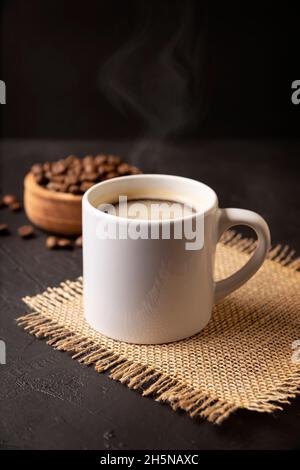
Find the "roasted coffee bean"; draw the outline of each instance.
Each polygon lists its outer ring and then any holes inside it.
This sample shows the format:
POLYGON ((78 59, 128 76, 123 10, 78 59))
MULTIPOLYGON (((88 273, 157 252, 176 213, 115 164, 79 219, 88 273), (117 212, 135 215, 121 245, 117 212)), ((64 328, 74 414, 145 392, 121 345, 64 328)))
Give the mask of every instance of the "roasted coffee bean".
POLYGON ((76 157, 75 156, 69 164, 68 163, 68 168, 70 169, 77 168, 81 168, 82 166, 82 160, 80 158, 76 157))
POLYGON ((47 182, 46 188, 50 190, 54 191, 58 190, 56 188, 56 184, 51 182, 51 180, 48 184, 47 182))
POLYGON ((0 235, 5 235, 9 233, 9 229, 7 224, 3 223, 1 223, 0 226, 0 235))
POLYGON ((49 189, 53 191, 60 192, 66 192, 68 188, 68 185, 64 183, 54 182, 50 181, 46 186, 48 190, 49 189))
POLYGON ((124 163, 120 164, 117 168, 117 171, 119 175, 124 175, 129 174, 130 170, 130 165, 126 163, 124 163))
POLYGON ((8 194, 3 197, 3 201, 4 205, 9 206, 15 202, 19 201, 18 200, 16 196, 11 194, 8 194))
POLYGON ((115 170, 115 166, 111 164, 105 163, 98 167, 98 172, 100 176, 104 175, 105 174, 115 170))
POLYGON ((120 176, 116 171, 112 171, 108 173, 104 176, 104 179, 110 179, 120 176))
POLYGON ((60 191, 61 185, 62 184, 58 183, 50 181, 47 185, 46 184, 47 189, 54 191, 60 191))
POLYGON ((68 189, 68 192, 75 195, 81 194, 81 190, 79 185, 72 184, 74 185, 70 185, 68 189))
POLYGON ((49 249, 53 249, 57 247, 58 238, 55 236, 48 236, 45 243, 47 248, 49 249))
POLYGON ((94 183, 87 181, 83 181, 80 186, 80 189, 82 193, 83 193, 89 189, 89 188, 93 186, 94 183))
POLYGON ((48 172, 47 170, 44 174, 47 179, 50 180, 52 179, 54 175, 52 173, 50 169, 48 172))
POLYGON ((90 173, 82 173, 80 176, 80 181, 88 181, 95 182, 98 178, 98 173, 94 172, 90 173))
POLYGON ((30 225, 24 225, 18 228, 18 234, 23 238, 31 238, 34 234, 34 230, 32 226, 30 225))
POLYGON ((121 162, 121 158, 118 156, 113 155, 109 155, 107 160, 108 164, 119 165, 121 162))
POLYGON ((31 168, 31 172, 35 175, 41 174, 43 171, 43 165, 38 163, 36 164, 34 164, 31 168))
POLYGON ((65 176, 63 175, 52 175, 51 178, 51 182, 58 183, 64 183, 65 181, 65 176))
POLYGON ((82 162, 83 166, 87 165, 88 164, 92 164, 94 163, 94 159, 93 156, 89 155, 87 155, 83 158, 82 162))
POLYGON ((108 158, 106 155, 98 154, 100 155, 95 156, 94 161, 97 166, 101 165, 102 164, 107 162, 108 158))
POLYGON ((58 192, 66 193, 68 189, 68 185, 65 183, 56 183, 59 185, 58 192))
POLYGON ((52 164, 51 170, 53 175, 58 175, 64 173, 66 169, 66 164, 63 160, 59 160, 59 161, 52 164))
POLYGON ((43 170, 46 172, 51 170, 51 163, 49 162, 45 162, 43 165, 43 170))
POLYGON ((95 171, 96 167, 94 163, 92 162, 88 163, 87 162, 84 166, 84 171, 88 173, 96 172, 95 171))
POLYGON ((98 171, 99 177, 101 177, 106 174, 105 165, 107 164, 103 164, 98 167, 98 171))
POLYGON ((82 246, 82 236, 78 236, 80 237, 76 238, 75 242, 75 246, 81 248, 82 246))
POLYGON ((71 168, 67 171, 67 175, 72 175, 77 177, 78 178, 82 172, 82 168, 81 165, 77 165, 70 167, 71 168))
POLYGON ((112 171, 115 171, 116 167, 114 164, 110 164, 108 163, 103 165, 106 172, 108 173, 112 171))
POLYGON ((79 179, 75 174, 67 174, 64 179, 64 182, 68 185, 73 185, 77 183, 79 179))
POLYGON ((22 208, 22 206, 20 202, 16 201, 9 206, 9 207, 12 211, 17 212, 21 210, 22 208))
POLYGON ((69 239, 63 238, 58 238, 57 241, 57 246, 61 248, 70 248, 72 247, 72 243, 69 239))
POLYGON ((74 155, 70 155, 65 158, 65 162, 67 165, 68 166, 73 163, 76 159, 77 157, 74 155))

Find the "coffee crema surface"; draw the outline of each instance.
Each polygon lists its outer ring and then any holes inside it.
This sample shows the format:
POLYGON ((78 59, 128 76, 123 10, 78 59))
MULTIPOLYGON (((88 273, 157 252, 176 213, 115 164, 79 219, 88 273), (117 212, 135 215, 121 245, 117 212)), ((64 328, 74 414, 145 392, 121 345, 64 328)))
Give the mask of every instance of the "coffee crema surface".
POLYGON ((171 220, 180 219, 195 214, 196 210, 190 205, 186 203, 173 200, 148 198, 143 198, 129 199, 120 197, 119 202, 110 204, 104 204, 97 208, 109 214, 129 219, 142 220, 160 220, 158 221, 167 220, 171 220))

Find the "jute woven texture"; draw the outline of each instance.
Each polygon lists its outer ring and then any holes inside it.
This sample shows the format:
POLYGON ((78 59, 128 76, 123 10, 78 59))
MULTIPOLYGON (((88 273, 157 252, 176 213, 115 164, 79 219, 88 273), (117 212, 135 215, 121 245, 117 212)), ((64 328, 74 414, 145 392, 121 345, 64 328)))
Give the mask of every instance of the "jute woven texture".
MULTIPOLYGON (((200 416, 219 424, 239 407, 262 412, 271 412, 278 409, 296 395, 300 385, 300 355, 291 345, 300 338, 300 286, 299 259, 293 259, 293 252, 279 246, 270 251, 269 258, 260 270, 252 279, 214 308, 212 319, 202 332, 188 339, 166 345, 134 345, 115 341, 101 335, 90 328, 83 318, 82 303, 82 280, 68 281, 37 296, 23 299, 34 312, 18 319, 19 324, 37 337, 47 338, 49 344, 58 349, 71 352, 73 357, 85 365, 93 364, 98 372, 109 370, 111 378, 126 384, 131 388, 140 390, 144 395, 151 395, 157 400, 169 403, 174 409, 182 408, 192 416, 200 416)), ((228 232, 218 246, 216 261, 216 279, 226 277, 244 264, 255 247, 255 241, 228 232)))

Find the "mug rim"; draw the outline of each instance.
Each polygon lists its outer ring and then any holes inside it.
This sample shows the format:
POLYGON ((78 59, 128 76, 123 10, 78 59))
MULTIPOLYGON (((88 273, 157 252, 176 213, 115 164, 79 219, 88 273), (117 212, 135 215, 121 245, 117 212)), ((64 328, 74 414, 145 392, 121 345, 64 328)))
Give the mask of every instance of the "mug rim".
POLYGON ((197 210, 195 213, 175 219, 130 219, 131 222, 135 222, 141 224, 153 225, 155 224, 162 225, 166 222, 168 224, 191 219, 200 216, 206 215, 214 209, 218 207, 218 198, 216 192, 209 186, 195 179, 176 175, 162 174, 142 173, 144 174, 122 176, 109 179, 109 180, 102 181, 94 185, 85 192, 82 198, 82 207, 86 206, 95 216, 100 217, 108 218, 108 220, 118 220, 119 223, 124 222, 128 223, 128 218, 118 216, 101 211, 94 206, 89 199, 90 195, 97 190, 98 186, 109 186, 110 184, 114 184, 118 181, 127 179, 126 181, 144 178, 145 179, 151 179, 168 178, 170 179, 196 183, 211 194, 210 202, 207 206, 201 210, 197 210))

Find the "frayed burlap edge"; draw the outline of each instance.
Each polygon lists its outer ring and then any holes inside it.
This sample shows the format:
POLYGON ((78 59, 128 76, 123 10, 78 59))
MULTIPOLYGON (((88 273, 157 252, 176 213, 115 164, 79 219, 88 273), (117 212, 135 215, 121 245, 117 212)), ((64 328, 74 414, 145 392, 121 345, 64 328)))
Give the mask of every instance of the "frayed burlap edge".
MULTIPOLYGON (((71 353, 72 358, 87 366, 93 365, 98 373, 110 371, 109 377, 126 385, 130 388, 141 392, 143 396, 152 396, 156 401, 168 403, 173 410, 182 409, 192 417, 199 417, 204 418, 213 423, 220 424, 236 410, 243 407, 204 393, 182 384, 177 380, 161 372, 137 363, 115 353, 111 350, 96 346, 92 339, 71 331, 67 327, 58 325, 56 321, 46 318, 41 312, 34 312, 17 318, 17 324, 38 338, 48 338, 47 343, 56 349, 71 353)), ((289 399, 294 397, 300 393, 300 369, 294 373, 292 378, 282 384, 278 390, 271 393, 267 400, 262 400, 254 406, 245 406, 244 408, 259 412, 271 412, 282 409, 281 405, 290 403, 289 399)), ((56 288, 50 288, 38 297, 45 298, 49 301, 62 302, 82 295, 82 277, 74 282, 66 281, 56 288)), ((277 245, 269 251, 267 258, 293 271, 298 271, 300 267, 300 258, 294 258, 295 252, 287 246, 277 245)), ((250 254, 255 250, 257 242, 250 238, 243 238, 240 234, 230 231, 223 235, 221 242, 244 253, 250 254)), ((30 297, 24 297, 24 302, 28 305, 33 307, 30 297)))

